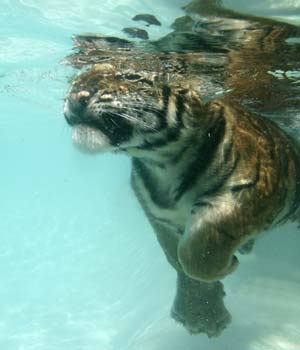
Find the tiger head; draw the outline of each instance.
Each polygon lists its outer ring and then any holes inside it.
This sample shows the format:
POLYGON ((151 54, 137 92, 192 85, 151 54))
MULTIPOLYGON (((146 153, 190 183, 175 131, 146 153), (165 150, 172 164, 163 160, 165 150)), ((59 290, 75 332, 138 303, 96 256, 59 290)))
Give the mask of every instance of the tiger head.
POLYGON ((73 128, 73 142, 80 148, 89 152, 112 151, 119 151, 137 153, 142 150, 150 149, 169 141, 174 142, 183 134, 197 127, 199 123, 198 117, 203 109, 203 104, 196 87, 200 84, 189 77, 185 79, 183 75, 177 73, 155 72, 145 69, 121 68, 109 63, 96 64, 75 78, 65 100, 64 114, 67 121, 73 128))

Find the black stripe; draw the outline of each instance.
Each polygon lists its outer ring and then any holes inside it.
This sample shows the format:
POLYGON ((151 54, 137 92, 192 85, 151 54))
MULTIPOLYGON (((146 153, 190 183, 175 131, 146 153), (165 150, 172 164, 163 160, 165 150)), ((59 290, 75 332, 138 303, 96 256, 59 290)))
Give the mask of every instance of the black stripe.
POLYGON ((178 140, 181 132, 181 128, 175 127, 174 128, 166 130, 165 135, 163 135, 159 138, 155 140, 151 141, 145 141, 142 145, 137 147, 138 149, 143 150, 150 150, 152 151, 164 146, 171 142, 174 142, 178 140))
POLYGON ((159 131, 166 128, 167 126, 167 122, 166 118, 168 111, 169 99, 172 92, 170 87, 168 85, 165 85, 162 87, 163 109, 155 112, 152 109, 148 107, 144 107, 141 113, 144 111, 146 112, 148 111, 155 114, 155 115, 158 119, 159 121, 159 125, 155 127, 155 130, 145 130, 146 132, 147 133, 159 131))
POLYGON ((259 116, 259 118, 253 114, 254 115, 250 115, 244 112, 243 116, 246 118, 248 123, 256 130, 258 134, 265 136, 262 129, 260 123, 259 126, 256 122, 257 120, 262 121, 262 120, 259 116))
POLYGON ((170 199, 162 195, 162 194, 159 188, 157 181, 150 171, 144 164, 142 161, 136 158, 133 158, 133 168, 136 172, 138 177, 143 181, 144 186, 148 192, 151 198, 151 199, 158 207, 163 208, 167 208, 172 209, 173 207, 173 203, 171 203, 170 199))
POLYGON ((296 188, 293 203, 291 207, 291 214, 292 214, 297 210, 300 205, 300 166, 299 157, 297 156, 295 151, 293 151, 292 154, 293 159, 295 166, 295 173, 296 171, 295 178, 295 186, 296 188))
POLYGON ((234 138, 232 134, 229 141, 229 142, 224 143, 223 154, 224 154, 223 159, 224 163, 226 164, 229 160, 232 153, 233 143, 234 145, 234 138))
POLYGON ((268 120, 268 122, 266 121, 261 117, 255 115, 248 115, 246 112, 244 115, 251 126, 255 129, 257 133, 268 139, 268 141, 271 147, 270 148, 270 155, 273 160, 275 157, 275 152, 274 154, 275 147, 275 143, 273 137, 273 130, 270 130, 270 124, 273 126, 272 122, 268 120))
POLYGON ((196 157, 190 163, 187 167, 184 174, 182 175, 182 179, 177 189, 175 199, 177 200, 188 190, 193 187, 198 178, 208 169, 212 161, 217 150, 219 145, 222 141, 225 133, 226 123, 225 119, 222 117, 216 120, 209 128, 203 137, 200 143, 196 148, 196 157))
POLYGON ((171 93, 171 89, 168 85, 164 85, 162 88, 163 104, 163 110, 157 114, 158 117, 160 121, 160 125, 159 128, 162 129, 167 127, 167 120, 166 116, 168 112, 169 104, 169 100, 171 93))
POLYGON ((163 85, 162 89, 163 99, 163 105, 168 108, 169 98, 171 94, 171 88, 167 85, 163 85))
POLYGON ((178 152, 171 156, 171 158, 169 160, 170 163, 173 164, 177 164, 188 150, 190 147, 194 147, 191 141, 191 139, 188 144, 181 148, 178 152))
MULTIPOLYGON (((145 141, 143 145, 139 146, 138 149, 145 150, 154 150, 158 148, 162 147, 168 144, 168 143, 177 141, 180 135, 181 128, 183 127, 182 116, 184 110, 184 106, 183 97, 179 95, 176 99, 176 115, 177 125, 174 127, 166 129, 166 134, 160 138, 159 138, 154 141, 145 141)), ((168 86, 164 86, 163 91, 164 109, 162 112, 158 113, 160 118, 160 124, 159 129, 162 129, 168 125, 166 123, 167 119, 167 115, 169 106, 168 106, 170 94, 171 94, 171 90, 168 86)))
POLYGON ((294 198, 290 207, 290 210, 282 220, 283 222, 296 212, 300 204, 300 163, 299 156, 295 151, 293 143, 289 148, 295 168, 295 191, 294 198))
MULTIPOLYGON (((173 155, 173 157, 169 159, 169 161, 171 164, 175 164, 179 162, 186 152, 192 147, 194 147, 194 143, 197 143, 198 139, 192 136, 192 138, 188 140, 187 144, 178 151, 177 153, 173 155)), ((233 145, 233 137, 231 137, 229 143, 228 141, 225 145, 224 143, 224 163, 227 163, 231 154, 232 149, 233 145)))
MULTIPOLYGON (((154 132, 159 131, 167 127, 166 116, 166 110, 164 106, 163 110, 159 111, 158 111, 154 113, 156 117, 157 117, 159 121, 159 125, 157 126, 155 126, 155 130, 153 130, 154 132)), ((152 113, 154 112, 150 110, 151 114, 152 113)))
POLYGON ((206 201, 200 200, 199 200, 194 203, 190 213, 193 215, 194 214, 196 214, 198 208, 205 207, 213 208, 212 204, 206 201))
POLYGON ((184 100, 182 96, 181 95, 177 95, 179 96, 176 96, 176 120, 177 122, 179 127, 181 127, 183 126, 183 122, 182 117, 185 107, 184 109, 184 100))
POLYGON ((208 196, 215 193, 217 191, 223 186, 225 181, 232 175, 235 170, 238 163, 240 159, 240 154, 239 156, 238 152, 231 167, 227 171, 222 174, 220 170, 224 167, 224 163, 219 165, 219 169, 215 171, 218 175, 218 180, 216 183, 212 184, 212 187, 201 194, 203 196, 208 196))
POLYGON ((163 129, 166 127, 165 117, 164 114, 164 110, 159 110, 159 111, 151 109, 150 107, 144 107, 139 111, 137 112, 137 116, 139 119, 143 119, 143 115, 144 113, 148 113, 154 115, 158 118, 159 122, 154 128, 148 127, 150 128, 145 127, 143 130, 143 133, 148 135, 149 134, 154 134, 163 129))
POLYGON ((238 192, 246 188, 248 188, 252 187, 256 185, 260 178, 260 160, 258 156, 256 160, 255 171, 255 178, 243 184, 232 185, 231 190, 233 192, 238 192))

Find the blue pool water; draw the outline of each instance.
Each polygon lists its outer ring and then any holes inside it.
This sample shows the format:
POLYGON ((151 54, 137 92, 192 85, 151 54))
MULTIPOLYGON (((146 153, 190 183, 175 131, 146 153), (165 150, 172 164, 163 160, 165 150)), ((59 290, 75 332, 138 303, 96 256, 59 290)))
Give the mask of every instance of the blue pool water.
MULTIPOLYGON (((81 154, 72 145, 70 131, 63 118, 63 98, 69 84, 68 80, 75 71, 59 63, 71 50, 71 34, 93 32, 122 36, 120 29, 131 24, 130 18, 137 13, 148 12, 155 14, 163 24, 162 28, 149 28, 150 35, 153 39, 168 32, 173 19, 181 14, 180 6, 187 2, 182 0, 163 1, 157 0, 109 0, 98 2, 91 0, 1 0, 0 23, 0 93, 1 107, 0 130, 0 199, 0 349, 7 350, 259 350, 300 350, 300 234, 294 226, 288 225, 262 237, 251 255, 244 257, 237 273, 227 278, 225 282, 227 292, 226 303, 233 315, 233 322, 220 338, 210 340, 203 336, 191 336, 169 317, 169 310, 175 293, 175 273, 167 263, 147 221, 131 191, 129 183, 130 163, 126 157, 109 155, 93 156, 81 154)), ((282 18, 293 23, 299 23, 300 1, 259 1, 225 0, 227 6, 252 13, 282 18)))

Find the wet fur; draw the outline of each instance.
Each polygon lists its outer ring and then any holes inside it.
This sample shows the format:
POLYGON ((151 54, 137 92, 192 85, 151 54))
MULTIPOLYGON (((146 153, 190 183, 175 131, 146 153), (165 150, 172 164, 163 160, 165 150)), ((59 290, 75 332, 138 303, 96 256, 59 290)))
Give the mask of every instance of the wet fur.
MULTIPOLYGON (((194 42, 195 34, 173 33, 157 42, 150 43, 146 50, 137 50, 132 43, 122 39, 98 37, 77 38, 79 53, 70 57, 73 65, 81 66, 87 63, 98 63, 75 79, 66 100, 73 100, 76 112, 70 115, 67 108, 66 117, 69 124, 88 123, 110 137, 109 149, 127 154, 132 157, 132 186, 156 234, 158 240, 169 262, 178 272, 177 292, 172 311, 173 318, 184 325, 191 333, 203 332, 210 336, 218 336, 230 321, 230 316, 223 303, 224 292, 222 283, 218 281, 237 268, 236 251, 251 249, 254 237, 267 229, 282 223, 299 219, 300 189, 300 153, 298 144, 274 123, 252 111, 269 111, 279 107, 279 95, 290 98, 289 94, 279 89, 274 106, 267 86, 275 81, 266 71, 276 67, 276 55, 286 46, 279 44, 295 30, 292 26, 263 21, 259 31, 255 26, 245 32, 248 39, 236 49, 234 44, 228 55, 218 54, 212 58, 204 53, 174 52, 177 48, 194 42), (122 112, 106 113, 108 125, 100 121, 102 112, 99 91, 105 91, 124 106, 122 112), (221 87, 229 91, 223 98, 215 98, 216 90, 221 87), (84 104, 79 95, 81 91, 89 92, 90 96, 84 104), (248 80, 254 70, 257 74, 257 79, 248 80), (161 47, 173 52, 157 52, 161 47), (242 105, 250 105, 251 112, 242 105), (115 124, 124 128, 115 129, 115 124), (124 129, 123 139, 119 134, 124 129)), ((212 1, 212 6, 202 6, 203 2, 195 1, 186 10, 215 15, 216 3, 212 1)), ((219 15, 230 17, 232 13, 222 11, 219 15)), ((219 49, 217 40, 211 47, 219 49)))

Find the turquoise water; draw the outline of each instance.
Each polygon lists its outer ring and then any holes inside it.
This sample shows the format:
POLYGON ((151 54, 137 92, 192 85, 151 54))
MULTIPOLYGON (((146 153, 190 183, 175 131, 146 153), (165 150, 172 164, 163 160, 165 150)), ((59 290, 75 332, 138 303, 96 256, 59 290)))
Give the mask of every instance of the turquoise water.
MULTIPOLYGON (((300 350, 300 280, 299 231, 293 226, 285 226, 261 238, 252 254, 241 258, 242 262, 237 273, 227 278, 225 282, 227 292, 226 303, 233 316, 233 322, 220 338, 209 340, 204 336, 191 336, 168 316, 175 292, 175 273, 167 263, 150 227, 129 186, 130 164, 128 158, 112 155, 92 156, 80 154, 72 145, 70 131, 63 118, 63 98, 69 84, 68 79, 75 71, 59 63, 72 50, 71 35, 84 32, 94 32, 121 36, 120 28, 131 25, 130 17, 141 12, 154 13, 163 24, 162 28, 152 28, 148 30, 153 39, 168 32, 173 19, 181 14, 180 6, 186 1, 173 1, 171 9, 168 1, 102 1, 95 5, 96 1, 54 0, 1 0, 0 25, 0 97, 1 101, 0 136, 1 181, 0 242, 0 349, 9 350, 222 350, 300 350)), ((226 0, 225 5, 254 14, 280 17, 290 22, 299 23, 300 1, 250 1, 226 0)))

